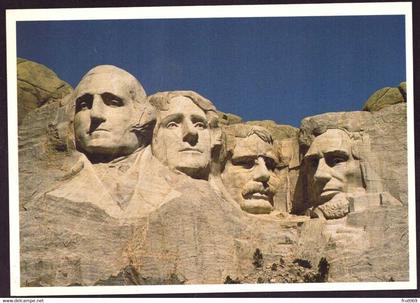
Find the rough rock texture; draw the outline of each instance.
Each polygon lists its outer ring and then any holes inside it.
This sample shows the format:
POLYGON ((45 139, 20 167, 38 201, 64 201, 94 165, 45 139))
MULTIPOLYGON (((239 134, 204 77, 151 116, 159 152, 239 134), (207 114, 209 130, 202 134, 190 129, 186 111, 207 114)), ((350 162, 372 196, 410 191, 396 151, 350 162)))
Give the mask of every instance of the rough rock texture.
POLYGON ((218 114, 219 124, 222 125, 229 125, 233 124, 240 123, 242 122, 242 118, 236 115, 230 113, 226 113, 218 111, 217 114, 218 114))
POLYGON ((339 282, 380 281, 387 282, 408 280, 408 234, 407 217, 408 211, 406 207, 396 206, 380 206, 359 212, 351 212, 346 218, 334 220, 313 219, 305 223, 300 236, 297 253, 298 258, 308 260, 313 264, 317 264, 324 257, 329 263, 329 281, 339 282))
POLYGON ((394 104, 406 102, 406 82, 402 82, 398 87, 386 87, 379 90, 370 96, 363 107, 363 110, 373 112, 394 104))
POLYGON ((17 64, 18 106, 18 123, 20 124, 26 115, 33 110, 49 102, 55 102, 73 91, 71 86, 62 80, 51 70, 43 65, 23 59, 18 59, 17 64))
MULTIPOLYGON (((374 112, 329 113, 303 119, 301 129, 276 124, 272 121, 246 122, 252 125, 261 125, 275 133, 280 161, 279 176, 282 181, 279 191, 281 199, 275 201, 275 210, 269 214, 253 215, 242 211, 238 205, 227 198, 218 186, 219 179, 196 180, 182 174, 168 171, 154 162, 149 147, 132 155, 135 159, 131 167, 147 173, 127 179, 136 181, 130 202, 124 206, 125 212, 113 214, 104 203, 120 200, 114 197, 92 200, 96 193, 106 191, 106 172, 127 166, 123 158, 104 164, 83 164, 80 160, 83 155, 75 149, 72 128, 74 110, 68 97, 56 102, 49 102, 27 113, 19 127, 20 252, 21 286, 119 285, 225 283, 256 283, 408 281, 408 264, 406 103, 391 105, 374 112), (362 132, 369 137, 370 164, 383 183, 383 191, 350 196, 347 212, 343 218, 328 220, 290 213, 293 209, 302 215, 307 205, 301 160, 314 139, 313 129, 344 128, 351 132, 362 132), (88 169, 92 169, 91 177, 78 179, 88 169), (77 181, 84 186, 70 186, 77 181), (71 194, 68 188, 80 193, 71 194)), ((240 122, 236 117, 227 115, 228 124, 240 122)), ((128 188, 134 184, 120 183, 128 188)))
POLYGON ((280 125, 271 120, 264 120, 260 121, 250 121, 246 122, 246 124, 251 125, 258 125, 264 127, 270 131, 272 135, 274 140, 279 141, 280 141, 287 138, 296 138, 298 135, 299 130, 297 128, 287 125, 280 125))

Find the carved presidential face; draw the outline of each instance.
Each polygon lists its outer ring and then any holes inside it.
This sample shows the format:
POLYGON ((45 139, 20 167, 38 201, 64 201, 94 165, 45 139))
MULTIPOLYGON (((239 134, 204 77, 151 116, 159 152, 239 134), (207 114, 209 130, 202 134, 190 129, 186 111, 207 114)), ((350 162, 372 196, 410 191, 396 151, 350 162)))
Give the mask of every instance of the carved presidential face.
POLYGON ((334 198, 338 193, 351 193, 360 191, 364 191, 360 165, 359 161, 352 156, 352 141, 349 137, 343 130, 335 129, 329 129, 324 133, 316 137, 305 156, 305 160, 309 166, 309 174, 311 187, 310 191, 317 204, 322 204, 327 202, 334 198))
POLYGON ((171 99, 169 102, 168 110, 161 110, 157 112, 157 122, 153 136, 152 147, 152 151, 156 158, 172 169, 180 171, 194 178, 207 179, 209 172, 209 168, 211 156, 211 144, 210 131, 207 118, 205 112, 200 108, 189 98, 182 96, 178 96, 171 99))
POLYGON ((105 73, 98 72, 85 76, 76 89, 74 127, 76 143, 80 151, 92 155, 118 156, 129 154, 139 147, 139 141, 132 128, 135 123, 138 113, 130 92, 131 88, 127 85, 133 81, 131 75, 125 74, 120 69, 117 73, 103 72, 105 73))
POLYGON ((270 213, 273 209, 273 198, 279 185, 278 177, 275 174, 275 169, 278 161, 275 155, 273 145, 263 141, 257 134, 253 134, 245 138, 236 138, 234 147, 231 157, 227 162, 221 176, 224 184, 227 190, 230 194, 240 205, 242 209, 250 213, 257 214, 270 213))

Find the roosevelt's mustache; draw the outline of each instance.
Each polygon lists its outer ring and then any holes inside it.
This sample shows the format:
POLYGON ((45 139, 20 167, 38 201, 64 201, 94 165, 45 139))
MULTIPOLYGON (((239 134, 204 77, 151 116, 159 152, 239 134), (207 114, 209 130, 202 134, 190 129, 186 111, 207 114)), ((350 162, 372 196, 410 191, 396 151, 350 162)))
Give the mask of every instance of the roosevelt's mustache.
POLYGON ((251 195, 256 193, 260 193, 265 194, 269 196, 274 196, 274 191, 271 186, 267 185, 265 187, 262 183, 258 182, 257 182, 250 184, 246 185, 246 186, 242 192, 243 197, 244 196, 251 195))

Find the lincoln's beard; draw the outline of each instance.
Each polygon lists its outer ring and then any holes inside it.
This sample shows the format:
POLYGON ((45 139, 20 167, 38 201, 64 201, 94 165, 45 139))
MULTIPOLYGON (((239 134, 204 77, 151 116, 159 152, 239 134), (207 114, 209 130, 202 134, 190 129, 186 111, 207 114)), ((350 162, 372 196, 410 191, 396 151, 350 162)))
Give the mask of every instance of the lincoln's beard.
POLYGON ((336 194, 332 199, 328 201, 323 204, 317 206, 312 209, 312 216, 317 217, 323 217, 326 219, 337 219, 345 217, 349 212, 349 202, 345 193, 336 194))

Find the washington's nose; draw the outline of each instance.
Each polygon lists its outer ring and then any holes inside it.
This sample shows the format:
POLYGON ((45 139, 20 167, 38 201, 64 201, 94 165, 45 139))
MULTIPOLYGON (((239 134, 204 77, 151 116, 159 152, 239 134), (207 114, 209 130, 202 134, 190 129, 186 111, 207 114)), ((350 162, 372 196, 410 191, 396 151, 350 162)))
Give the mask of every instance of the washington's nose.
POLYGON ((314 177, 315 181, 324 182, 326 182, 330 180, 332 176, 331 177, 330 169, 331 169, 325 161, 325 159, 324 158, 320 158, 318 164, 314 177))
POLYGON ((104 120, 106 120, 104 112, 105 112, 105 105, 100 95, 94 95, 92 103, 92 106, 90 114, 92 120, 106 121, 104 120))
POLYGON ((182 127, 183 135, 183 141, 188 143, 193 146, 197 144, 198 140, 198 133, 193 124, 193 123, 186 121, 188 122, 183 123, 183 129, 182 127))
POLYGON ((261 182, 268 182, 270 178, 270 174, 265 162, 264 158, 260 157, 258 157, 256 161, 256 163, 255 168, 253 173, 254 179, 254 181, 261 182))

